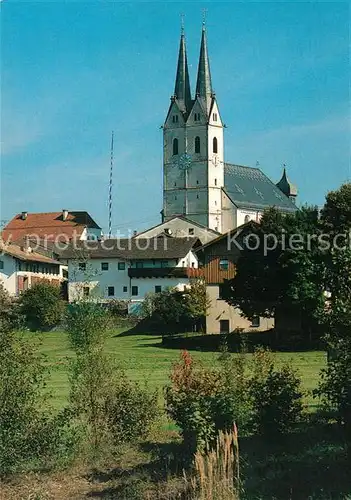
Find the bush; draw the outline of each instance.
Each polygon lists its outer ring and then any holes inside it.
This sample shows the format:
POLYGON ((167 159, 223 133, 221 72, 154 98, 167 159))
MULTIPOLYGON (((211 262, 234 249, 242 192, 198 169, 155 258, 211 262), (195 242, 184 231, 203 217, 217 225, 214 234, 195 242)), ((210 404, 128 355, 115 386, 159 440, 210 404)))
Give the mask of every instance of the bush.
POLYGON ((151 424, 158 414, 156 394, 150 394, 142 389, 136 384, 128 381, 123 373, 117 369, 110 356, 104 353, 106 339, 110 332, 111 318, 107 310, 94 303, 80 303, 71 308, 67 320, 68 333, 71 345, 76 353, 76 358, 71 362, 70 377, 70 403, 72 411, 76 418, 85 429, 85 442, 89 456, 94 460, 111 449, 111 443, 115 446, 120 443, 139 438, 147 433, 151 424))
POLYGON ((252 399, 252 415, 251 422, 253 431, 260 434, 270 435, 280 433, 290 432, 301 417, 303 408, 302 401, 301 381, 296 372, 292 367, 286 364, 276 370, 273 360, 262 363, 262 353, 255 354, 256 358, 254 362, 256 364, 256 368, 263 365, 264 369, 263 371, 256 370, 250 382, 250 395, 252 399), (260 360, 257 356, 261 356, 260 360))
POLYGON ((219 430, 230 430, 237 420, 244 429, 246 425, 248 408, 247 387, 247 381, 244 377, 244 358, 237 358, 225 363, 220 370, 205 368, 199 363, 195 363, 187 351, 183 351, 181 355, 181 362, 175 365, 171 374, 172 385, 166 388, 166 404, 167 411, 181 429, 184 440, 191 454, 198 449, 202 450, 209 446, 214 445, 219 430))
POLYGON ((327 410, 331 410, 337 417, 340 423, 344 425, 347 443, 351 448, 351 339, 339 340, 337 348, 334 349, 334 354, 333 358, 328 360, 328 365, 322 372, 319 387, 315 394, 321 397, 324 406, 327 410))
POLYGON ((173 288, 166 289, 159 293, 148 293, 145 297, 142 306, 142 316, 149 319, 154 326, 159 329, 164 329, 164 324, 168 325, 170 333, 182 332, 201 328, 209 306, 210 302, 207 294, 205 281, 198 279, 191 280, 190 286, 183 291, 173 288))
POLYGON ((148 435, 153 424, 159 415, 159 409, 157 399, 157 392, 150 392, 146 386, 143 390, 137 383, 129 381, 126 377, 124 373, 120 372, 113 392, 107 399, 105 409, 108 421, 108 425, 116 444, 135 441, 148 435))
POLYGON ((42 392, 45 385, 45 370, 42 356, 38 355, 36 349, 23 339, 12 333, 0 332, 0 475, 2 475, 35 465, 39 466, 56 464, 58 459, 68 458, 72 452, 75 437, 66 414, 62 413, 54 417, 48 412, 43 411, 45 400, 42 392))
POLYGON ((112 326, 111 317, 108 310, 96 303, 90 302, 82 302, 69 306, 66 318, 66 325, 71 346, 76 352, 86 351, 90 349, 99 348, 104 345, 105 341, 111 330, 112 326))
POLYGON ((191 453, 198 449, 202 450, 213 445, 219 431, 229 431, 236 422, 241 436, 253 432, 269 434, 279 432, 288 432, 300 417, 302 410, 302 395, 299 378, 289 365, 285 365, 281 368, 275 369, 272 354, 261 349, 256 352, 252 361, 244 354, 233 356, 221 356, 221 365, 219 369, 205 368, 199 363, 194 361, 186 350, 182 352, 181 361, 175 365, 171 374, 171 384, 165 391, 167 412, 181 429, 184 441, 191 453))
POLYGON ((16 329, 19 329, 23 322, 23 318, 20 313, 18 305, 10 296, 7 291, 4 287, 2 283, 0 283, 0 332, 8 331, 16 329))
POLYGON ((35 285, 31 288, 24 291, 20 299, 20 306, 22 314, 24 315, 29 326, 34 329, 46 329, 54 327, 62 321, 65 309, 65 303, 62 298, 60 289, 58 286, 43 282, 35 285))

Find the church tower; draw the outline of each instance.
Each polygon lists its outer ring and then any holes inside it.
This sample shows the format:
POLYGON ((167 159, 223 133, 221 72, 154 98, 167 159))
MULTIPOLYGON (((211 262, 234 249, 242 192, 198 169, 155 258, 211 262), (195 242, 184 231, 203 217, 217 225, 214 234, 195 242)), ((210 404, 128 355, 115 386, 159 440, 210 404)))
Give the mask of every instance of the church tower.
POLYGON ((197 78, 195 99, 191 100, 191 95, 184 33, 182 28, 174 94, 171 98, 171 104, 163 128, 163 145, 164 149, 163 168, 164 179, 163 196, 163 214, 164 220, 180 215, 220 232, 222 231, 222 211, 221 207, 222 189, 224 185, 224 159, 223 126, 212 84, 209 60, 205 25, 203 23, 197 78))

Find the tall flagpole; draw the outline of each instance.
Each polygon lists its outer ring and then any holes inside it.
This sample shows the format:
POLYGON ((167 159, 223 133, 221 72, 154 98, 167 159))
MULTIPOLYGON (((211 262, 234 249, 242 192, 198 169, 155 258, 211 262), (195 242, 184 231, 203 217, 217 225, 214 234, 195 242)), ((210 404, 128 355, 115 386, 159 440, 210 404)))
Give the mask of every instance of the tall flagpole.
POLYGON ((113 174, 114 152, 114 133, 112 130, 111 139, 110 161, 110 168, 109 189, 109 210, 108 231, 108 235, 110 239, 112 235, 112 198, 113 178, 113 174))

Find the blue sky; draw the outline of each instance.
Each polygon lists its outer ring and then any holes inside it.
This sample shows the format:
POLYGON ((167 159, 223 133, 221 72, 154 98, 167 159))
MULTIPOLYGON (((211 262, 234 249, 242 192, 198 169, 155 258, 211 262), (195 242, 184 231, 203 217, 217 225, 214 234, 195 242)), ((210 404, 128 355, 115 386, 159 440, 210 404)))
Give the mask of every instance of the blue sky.
POLYGON ((349 177, 350 110, 349 105, 349 3, 230 2, 32 2, 3 0, 1 7, 2 52, 1 123, 2 154, 1 161, 1 219, 10 219, 14 214, 23 211, 87 210, 106 230, 110 136, 113 129, 115 133, 114 210, 113 221, 114 230, 142 229, 159 222, 159 213, 162 207, 162 126, 173 90, 179 39, 180 13, 184 13, 191 81, 194 89, 201 32, 202 7, 206 5, 209 50, 213 82, 222 116, 227 126, 225 138, 225 156, 227 161, 254 166, 258 160, 263 171, 274 181, 279 180, 283 163, 287 163, 289 176, 299 189, 299 203, 322 204, 326 192, 337 187, 349 177))

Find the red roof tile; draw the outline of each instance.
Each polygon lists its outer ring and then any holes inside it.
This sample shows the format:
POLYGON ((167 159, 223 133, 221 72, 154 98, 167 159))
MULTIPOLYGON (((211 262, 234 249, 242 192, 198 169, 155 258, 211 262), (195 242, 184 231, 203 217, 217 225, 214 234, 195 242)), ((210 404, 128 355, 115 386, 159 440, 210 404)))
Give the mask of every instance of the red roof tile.
POLYGON ((36 235, 42 239, 52 240, 61 235, 61 239, 72 238, 76 235, 78 239, 86 227, 97 229, 101 229, 86 211, 80 211, 68 212, 66 220, 63 220, 63 212, 38 213, 28 213, 25 219, 22 214, 18 214, 3 228, 2 235, 3 240, 8 241, 17 241, 31 235, 36 235))

